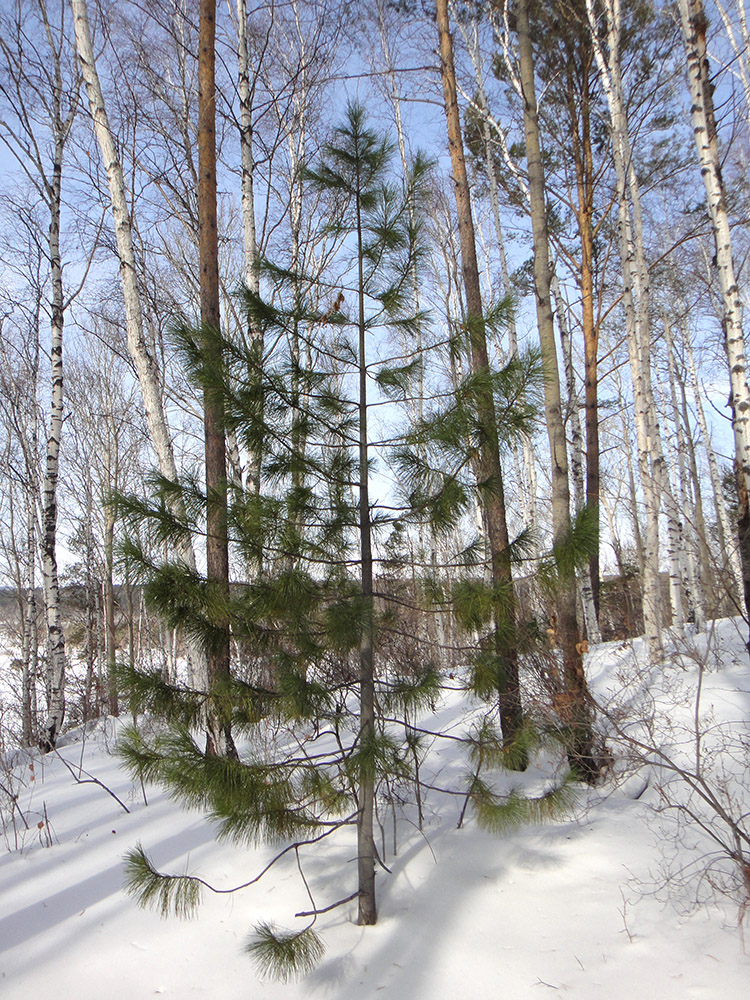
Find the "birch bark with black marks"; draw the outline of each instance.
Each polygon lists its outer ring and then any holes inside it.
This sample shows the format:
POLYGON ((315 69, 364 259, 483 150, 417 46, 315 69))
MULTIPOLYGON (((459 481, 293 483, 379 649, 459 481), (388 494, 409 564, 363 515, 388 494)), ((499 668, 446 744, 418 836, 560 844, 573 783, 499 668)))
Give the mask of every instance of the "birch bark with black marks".
POLYGON ((25 497, 27 526, 26 545, 26 597, 23 624, 22 653, 22 742, 24 746, 31 746, 35 741, 36 713, 36 688, 38 668, 38 652, 39 646, 36 593, 36 553, 37 549, 36 530, 36 512, 28 491, 25 497))
POLYGON ((715 563, 709 545, 709 537, 705 518, 702 488, 702 479, 698 469, 697 446, 698 439, 694 427, 695 419, 688 400, 687 381, 688 383, 687 369, 684 359, 674 352, 674 384, 681 416, 681 425, 689 470, 689 487, 686 491, 691 513, 691 521, 694 527, 698 552, 696 567, 696 572, 701 591, 703 604, 706 605, 714 576, 713 571, 715 563))
POLYGON ((65 680, 66 658, 61 609, 56 546, 58 513, 57 494, 59 471, 59 458, 63 421, 63 338, 65 310, 60 240, 63 152, 72 119, 66 124, 60 116, 62 92, 62 82, 58 59, 55 63, 55 127, 52 177, 47 182, 50 215, 49 244, 52 295, 50 324, 51 330, 50 360, 52 387, 42 500, 43 535, 42 540, 42 564, 47 622, 49 695, 48 715, 44 725, 43 745, 46 750, 54 748, 65 716, 65 680))
POLYGON ((18 162, 48 214, 48 229, 44 243, 49 282, 46 306, 50 324, 50 397, 41 502, 41 558, 47 632, 47 715, 39 745, 45 750, 53 750, 65 717, 65 689, 66 655, 61 609, 57 559, 58 494, 59 461, 63 423, 64 360, 63 355, 65 313, 68 303, 65 297, 61 243, 63 165, 66 147, 78 107, 79 78, 64 65, 68 42, 64 6, 61 11, 59 24, 51 24, 45 0, 36 0, 26 10, 19 5, 3 30, 0 47, 6 65, 0 86, 3 98, 12 106, 17 125, 15 133, 3 120, 2 141, 18 162), (33 37, 35 28, 44 40, 33 37))
MULTIPOLYGON (((138 271, 123 167, 111 127, 94 55, 87 0, 70 0, 74 18, 76 47, 94 128, 107 178, 115 232, 126 318, 127 348, 135 368, 141 391, 148 428, 160 472, 166 479, 176 482, 178 475, 164 402, 164 397, 158 365, 149 347, 144 327, 144 310, 138 282, 138 271)), ((190 643, 189 654, 190 682, 205 688, 208 682, 206 657, 196 645, 190 643)), ((184 539, 177 545, 177 555, 192 573, 198 569, 191 541, 184 539)), ((176 515, 181 518, 185 512, 179 498, 173 501, 176 515)))
POLYGON ((743 579, 743 595, 746 612, 750 613, 750 387, 748 383, 745 340, 742 324, 743 305, 734 266, 730 225, 725 186, 721 170, 721 161, 706 40, 707 20, 702 0, 678 0, 685 50, 693 130, 714 241, 716 266, 722 302, 722 323, 730 376, 732 419, 735 448, 735 470, 739 505, 738 518, 739 548, 743 579))

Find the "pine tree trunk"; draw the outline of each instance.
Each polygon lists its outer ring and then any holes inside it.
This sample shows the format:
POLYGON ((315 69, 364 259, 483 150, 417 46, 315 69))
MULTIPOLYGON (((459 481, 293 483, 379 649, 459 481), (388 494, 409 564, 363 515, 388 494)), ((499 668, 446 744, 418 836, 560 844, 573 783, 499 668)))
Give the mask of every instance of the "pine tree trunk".
MULTIPOLYGON (((580 241, 580 261, 578 278, 581 292, 581 320, 584 343, 585 381, 586 472, 586 505, 597 512, 600 505, 600 453, 598 397, 598 350, 599 330, 594 311, 594 170, 591 128, 590 66, 594 58, 592 50, 588 48, 585 68, 581 72, 584 90, 579 108, 571 106, 569 110, 576 178, 577 198, 576 215, 580 241), (580 135, 576 124, 580 115, 580 135)), ((589 575, 595 612, 598 620, 600 581, 600 547, 598 535, 597 542, 589 560, 589 575)), ((573 101, 573 89, 571 85, 569 98, 573 101)))
MULTIPOLYGON (((518 356, 518 341, 512 285, 508 265, 501 219, 498 185, 492 146, 492 131, 486 94, 484 86, 477 23, 473 21, 473 37, 469 46, 477 88, 476 104, 481 116, 484 163, 488 181, 491 210, 500 261, 500 270, 503 295, 511 305, 508 316, 508 352, 511 358, 518 356)), ((537 524, 537 478, 534 451, 530 437, 526 432, 520 436, 520 443, 514 438, 511 445, 521 498, 524 528, 531 529, 537 524)))
POLYGON ((735 468, 739 501, 738 522, 745 609, 750 614, 750 389, 747 376, 740 290, 735 276, 730 229, 713 102, 713 83, 710 76, 706 42, 707 20, 702 0, 678 0, 685 46, 693 128, 714 238, 716 263, 723 307, 723 326, 731 387, 732 421, 735 443, 735 468))
MULTIPOLYGON (((480 490, 489 547, 493 584, 508 593, 510 606, 496 609, 495 649, 499 666, 499 705, 503 736, 507 743, 512 743, 523 724, 523 716, 516 649, 500 643, 499 617, 505 618, 504 624, 514 626, 515 608, 512 600, 513 588, 502 469, 500 462, 496 414, 491 392, 478 389, 477 412, 484 433, 474 461, 474 473, 480 490)), ((472 374, 480 376, 490 370, 477 259, 475 235, 457 97, 453 47, 448 14, 448 0, 437 0, 436 8, 442 84, 457 211, 463 281, 466 303, 466 325, 468 333, 472 374)))
MULTIPOLYGON (((534 279, 538 331, 545 376, 544 385, 545 413, 550 453, 552 489, 553 546, 562 548, 570 543, 571 519, 567 445, 563 421, 557 353, 551 297, 550 259, 544 171, 541 150, 528 5, 527 0, 519 0, 516 7, 520 73, 523 100, 530 207, 534 245, 534 279)), ((574 580, 562 580, 556 595, 557 631, 563 657, 564 692, 559 706, 561 718, 570 729, 571 739, 568 758, 582 779, 593 781, 599 772, 594 752, 589 699, 583 664, 576 613, 576 594, 574 580)))
MULTIPOLYGON (((570 467, 574 488, 575 505, 577 510, 583 509, 587 502, 586 488, 588 481, 584 483, 584 472, 581 458, 583 437, 579 414, 572 354, 571 339, 567 321, 566 308, 556 274, 552 271, 551 291, 554 296, 567 388, 569 421, 571 426, 570 467)), ((578 583, 583 611, 587 638, 591 645, 599 644, 601 640, 598 622, 598 612, 594 596, 595 591, 591 560, 588 566, 578 577, 578 583)), ((598 554, 595 562, 596 572, 598 581, 598 554)))

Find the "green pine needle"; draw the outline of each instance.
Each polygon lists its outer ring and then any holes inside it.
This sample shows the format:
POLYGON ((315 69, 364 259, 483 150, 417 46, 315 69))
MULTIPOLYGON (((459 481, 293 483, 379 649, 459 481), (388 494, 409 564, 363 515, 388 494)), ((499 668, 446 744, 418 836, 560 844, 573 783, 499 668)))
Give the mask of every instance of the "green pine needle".
POLYGON ((383 704, 389 711, 404 714, 410 711, 415 712, 428 709, 434 704, 440 693, 440 677, 436 670, 430 665, 415 677, 397 676, 382 696, 383 704))
POLYGON ((158 871, 153 865, 140 844, 139 844, 125 855, 125 891, 136 899, 140 907, 156 909, 163 918, 173 915, 182 919, 193 918, 201 901, 201 883, 191 876, 166 875, 158 871))
POLYGON ((596 550, 599 536, 599 515, 597 507, 583 506, 572 519, 569 532, 566 538, 554 546, 553 551, 539 564, 538 579, 542 587, 552 594, 562 586, 567 586, 574 577, 577 569, 586 565, 592 552, 596 550))
POLYGON ((318 965, 326 951, 320 938, 310 927, 298 933, 277 931, 272 924, 262 923, 255 928, 255 937, 246 946, 246 951, 251 957, 261 978, 272 979, 284 983, 304 978, 318 965))
POLYGON ((537 797, 527 797, 514 788, 508 796, 500 796, 495 793, 479 778, 474 778, 471 794, 471 800, 478 825, 492 834, 501 835, 514 831, 526 825, 550 822, 561 818, 568 814, 574 803, 575 795, 573 784, 566 780, 537 797))

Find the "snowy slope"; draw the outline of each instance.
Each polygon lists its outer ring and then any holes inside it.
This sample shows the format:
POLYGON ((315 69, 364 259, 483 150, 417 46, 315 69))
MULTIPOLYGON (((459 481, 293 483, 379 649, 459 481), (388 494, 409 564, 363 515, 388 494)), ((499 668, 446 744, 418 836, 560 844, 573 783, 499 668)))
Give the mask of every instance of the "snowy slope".
MULTIPOLYGON (((397 823, 398 854, 393 856, 391 817, 385 818, 388 873, 378 873, 380 920, 376 928, 357 928, 352 903, 321 917, 317 925, 327 949, 320 967, 301 983, 284 985, 260 981, 242 946, 261 919, 294 928, 294 913, 310 904, 292 856, 258 885, 237 894, 206 896, 196 920, 184 922, 139 909, 122 890, 122 854, 140 841, 161 869, 199 874, 220 888, 252 878, 275 852, 270 848, 247 850, 215 843, 210 825, 199 814, 182 812, 158 789, 134 787, 108 751, 117 735, 113 725, 61 748, 60 755, 76 772, 80 764, 121 799, 128 813, 99 784, 78 784, 60 759, 26 756, 7 763, 3 781, 15 780, 28 831, 17 816, 0 843, 0 997, 6 1000, 52 995, 68 1000, 127 1000, 151 996, 245 998, 363 998, 387 996, 401 1000, 520 998, 565 994, 580 1000, 746 998, 750 981, 750 959, 743 951, 736 904, 720 895, 698 908, 690 903, 709 886, 695 877, 694 861, 707 851, 706 840, 690 830, 673 839, 670 814, 657 815, 659 768, 629 773, 592 791, 581 790, 577 809, 568 819, 498 838, 478 830, 473 820, 456 830, 460 802, 427 794, 424 836, 403 816, 397 823), (694 866, 666 889, 660 871, 666 863, 671 873, 694 866)), ((587 667, 601 697, 653 705, 664 747, 678 747, 693 716, 698 657, 675 657, 666 670, 646 677, 631 646, 597 649, 587 667)), ((703 677, 702 705, 716 732, 739 734, 750 713, 748 665, 737 630, 725 622, 715 634, 694 644, 709 666, 703 677)), ((354 890, 354 832, 342 831, 321 850, 305 854, 305 872, 319 906, 354 890)), ((434 766, 446 772, 458 766, 446 750, 434 766)), ((731 759, 726 773, 740 772, 747 762, 731 759)), ((456 706, 441 709, 447 718, 456 706)))

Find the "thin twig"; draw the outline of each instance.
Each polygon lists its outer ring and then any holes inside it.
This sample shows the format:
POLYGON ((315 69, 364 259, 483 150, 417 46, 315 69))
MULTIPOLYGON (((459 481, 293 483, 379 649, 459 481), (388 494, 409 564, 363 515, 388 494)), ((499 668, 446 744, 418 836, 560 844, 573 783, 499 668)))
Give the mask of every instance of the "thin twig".
POLYGON ((20 808, 17 801, 18 796, 12 793, 12 791, 5 786, 4 783, 0 782, 0 791, 3 791, 7 795, 11 802, 12 808, 17 811, 25 826, 26 830, 30 829, 27 821, 23 812, 20 808))
POLYGON ((61 755, 57 749, 54 749, 54 753, 63 763, 77 784, 81 784, 92 783, 97 785, 107 792, 123 809, 126 813, 130 813, 130 810, 114 792, 100 780, 81 767, 79 769, 79 775, 76 775, 75 770, 65 758, 61 755), (86 774, 87 778, 81 778, 80 774, 86 774))
POLYGON ((350 902, 359 897, 360 893, 357 891, 347 897, 337 901, 325 907, 308 911, 301 911, 295 914, 296 917, 300 917, 317 916, 330 911, 340 906, 350 902))

